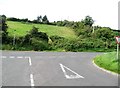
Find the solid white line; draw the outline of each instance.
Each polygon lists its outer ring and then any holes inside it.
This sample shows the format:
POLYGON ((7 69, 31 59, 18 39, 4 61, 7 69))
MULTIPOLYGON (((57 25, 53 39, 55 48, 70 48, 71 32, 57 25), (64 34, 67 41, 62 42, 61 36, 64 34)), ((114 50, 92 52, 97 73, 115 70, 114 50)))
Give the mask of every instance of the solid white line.
POLYGON ((66 72, 65 69, 64 69, 62 64, 60 64, 61 68, 63 72, 66 72))
POLYGON ((27 56, 25 56, 25 58, 30 58, 27 56))
POLYGON ((69 68, 61 64, 60 65, 60 66, 66 78, 69 79, 81 78, 85 78, 84 77, 75 72, 69 68), (71 76, 67 75, 67 74, 64 68, 65 68, 75 74, 76 75, 69 75, 71 76))
POLYGON ((30 74, 30 76, 31 86, 34 86, 34 83, 33 74, 30 74))
POLYGON ((29 64, 31 67, 32 63, 30 56, 28 60, 29 60, 29 64))
POLYGON ((10 58, 15 58, 15 56, 10 56, 10 58))
POLYGON ((66 69, 64 69, 62 64, 60 64, 60 66, 66 78, 68 78, 67 75, 66 71, 64 70, 66 69))

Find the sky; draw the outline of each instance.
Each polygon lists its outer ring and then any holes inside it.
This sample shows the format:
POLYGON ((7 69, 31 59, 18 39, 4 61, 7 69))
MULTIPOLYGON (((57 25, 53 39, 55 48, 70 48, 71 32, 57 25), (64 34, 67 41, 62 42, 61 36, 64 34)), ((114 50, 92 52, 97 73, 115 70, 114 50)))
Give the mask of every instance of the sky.
POLYGON ((113 29, 118 29, 118 4, 119 0, 0 0, 0 15, 6 15, 8 17, 25 18, 29 18, 27 19, 33 20, 37 18, 37 16, 43 15, 41 16, 47 15, 48 19, 50 22, 62 20, 77 21, 81 21, 83 19, 88 15, 92 17, 95 22, 94 25, 105 26, 105 27, 109 27, 113 29))

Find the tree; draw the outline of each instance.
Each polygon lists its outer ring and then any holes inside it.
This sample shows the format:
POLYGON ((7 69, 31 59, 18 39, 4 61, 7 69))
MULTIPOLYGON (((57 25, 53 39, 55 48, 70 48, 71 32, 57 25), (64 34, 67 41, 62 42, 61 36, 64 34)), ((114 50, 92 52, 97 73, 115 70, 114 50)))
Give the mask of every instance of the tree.
POLYGON ((7 41, 7 35, 8 37, 7 29, 8 27, 6 23, 6 16, 5 15, 1 15, 0 18, 0 39, 2 39, 2 43, 8 42, 7 41))
POLYGON ((49 22, 49 21, 46 15, 42 18, 42 22, 45 24, 48 24, 49 22))
POLYGON ((81 21, 85 24, 83 25, 89 25, 91 27, 93 25, 94 21, 92 18, 93 17, 87 16, 86 16, 84 20, 81 21))
POLYGON ((2 27, 0 27, 2 31, 6 32, 8 27, 6 23, 6 17, 7 16, 4 15, 0 16, 0 19, 1 23, 0 21, 1 25, 0 26, 2 27))
POLYGON ((40 23, 42 22, 42 16, 41 15, 37 17, 37 22, 40 23))
POLYGON ((30 30, 30 34, 34 36, 37 35, 38 31, 38 28, 37 28, 33 26, 32 30, 30 30))
POLYGON ((31 32, 29 32, 31 36, 32 37, 37 38, 35 39, 42 40, 48 42, 48 35, 47 34, 43 32, 39 32, 38 30, 39 29, 33 26, 32 30, 29 31, 31 32))

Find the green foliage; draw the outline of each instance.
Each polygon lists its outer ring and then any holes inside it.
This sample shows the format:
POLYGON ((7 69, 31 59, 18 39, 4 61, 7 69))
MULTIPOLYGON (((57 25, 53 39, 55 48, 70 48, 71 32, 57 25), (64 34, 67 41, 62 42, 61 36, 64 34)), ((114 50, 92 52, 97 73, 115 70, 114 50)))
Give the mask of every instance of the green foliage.
POLYGON ((34 25, 35 27, 40 28, 37 30, 45 33, 49 36, 52 36, 57 35, 61 37, 63 37, 69 39, 73 39, 77 38, 77 34, 76 36, 75 33, 71 28, 64 27, 60 27, 51 25, 41 24, 28 24, 26 23, 24 24, 20 22, 7 21, 7 23, 9 27, 7 31, 10 33, 7 35, 11 36, 15 36, 13 34, 15 34, 17 38, 18 37, 25 36, 30 30, 34 25), (13 33, 13 30, 17 30, 16 31, 13 33))
POLYGON ((105 69, 115 72, 120 74, 120 68, 119 70, 120 65, 117 63, 120 63, 119 60, 116 60, 116 53, 114 52, 110 53, 108 53, 103 55, 97 56, 94 60, 95 63, 99 66, 105 69))
POLYGON ((32 38, 31 41, 32 41, 31 44, 33 48, 33 50, 38 51, 38 50, 42 51, 48 49, 48 45, 47 42, 40 40, 38 40, 34 38, 32 38))
POLYGON ((30 34, 34 35, 38 33, 38 28, 37 28, 33 26, 32 30, 30 30, 30 34))
POLYGON ((42 32, 38 32, 38 28, 35 27, 34 26, 30 32, 31 37, 35 37, 35 38, 43 40, 47 42, 48 42, 48 35, 47 34, 42 32))
POLYGON ((46 33, 40 32, 39 33, 38 28, 34 27, 33 26, 32 30, 30 30, 29 34, 27 34, 24 38, 24 39, 23 43, 27 44, 32 45, 33 49, 36 51, 40 50, 41 51, 46 50, 44 49, 48 49, 48 35, 46 33))
POLYGON ((41 15, 37 17, 37 23, 42 23, 42 16, 41 15))
POLYGON ((95 31, 96 35, 96 37, 102 39, 104 41, 109 40, 113 40, 115 35, 114 35, 113 31, 109 28, 104 27, 99 29, 98 29, 95 31))
POLYGON ((16 41, 15 45, 16 44, 13 49, 20 49, 21 46, 21 50, 25 48, 29 50, 57 50, 74 51, 85 51, 89 50, 98 51, 104 51, 115 50, 116 46, 115 40, 114 37, 117 34, 111 29, 106 27, 94 26, 94 33, 93 31, 93 27, 92 25, 94 22, 91 16, 86 16, 86 18, 80 22, 80 21, 77 22, 65 20, 63 21, 54 22, 55 25, 57 25, 57 26, 47 25, 45 25, 49 23, 47 16, 41 17, 39 15, 35 21, 37 24, 29 23, 28 25, 28 23, 14 22, 8 21, 9 31, 8 29, 9 35, 10 37, 4 35, 7 35, 3 33, 4 38, 4 41, 7 41, 6 43, 11 44, 12 46, 13 38, 13 34, 15 34, 16 36, 15 41, 16 41), (38 24, 38 23, 42 23, 42 22, 46 24, 38 24), (14 33, 13 32, 13 30, 17 30, 14 33), (25 47, 29 46, 31 48, 27 48, 25 47), (57 27, 59 26, 65 26, 63 27, 57 27), (33 27, 32 30, 31 29, 30 31, 31 27, 33 27), (5 39, 6 38, 6 40, 5 39))
POLYGON ((7 43, 7 39, 8 35, 7 30, 8 27, 6 23, 6 16, 5 15, 1 15, 0 18, 0 39, 2 39, 2 43, 7 43))
POLYGON ((45 24, 48 24, 49 22, 49 21, 46 15, 42 18, 42 22, 45 24))
POLYGON ((26 18, 24 19, 14 18, 16 17, 11 17, 6 19, 9 21, 13 21, 20 22, 27 22, 30 21, 26 18))
POLYGON ((87 16, 86 16, 84 20, 81 21, 85 24, 83 25, 87 25, 92 26, 94 22, 95 21, 91 18, 93 17, 87 16))

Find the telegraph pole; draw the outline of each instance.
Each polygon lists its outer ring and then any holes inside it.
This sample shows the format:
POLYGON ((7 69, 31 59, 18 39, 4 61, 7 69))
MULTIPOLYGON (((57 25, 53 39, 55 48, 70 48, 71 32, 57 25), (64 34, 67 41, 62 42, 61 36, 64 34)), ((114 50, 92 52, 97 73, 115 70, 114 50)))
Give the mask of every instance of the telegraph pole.
POLYGON ((117 61, 119 57, 119 44, 117 44, 117 61))
POLYGON ((119 58, 119 48, 120 40, 120 36, 116 36, 115 39, 116 37, 117 49, 117 61, 119 58))
POLYGON ((13 41, 13 46, 15 46, 15 31, 17 30, 14 30, 14 34, 13 41))

